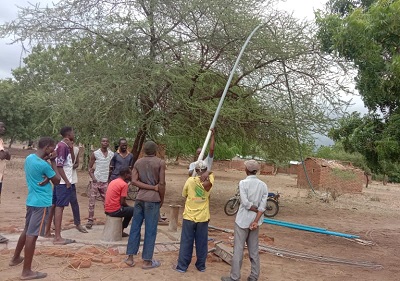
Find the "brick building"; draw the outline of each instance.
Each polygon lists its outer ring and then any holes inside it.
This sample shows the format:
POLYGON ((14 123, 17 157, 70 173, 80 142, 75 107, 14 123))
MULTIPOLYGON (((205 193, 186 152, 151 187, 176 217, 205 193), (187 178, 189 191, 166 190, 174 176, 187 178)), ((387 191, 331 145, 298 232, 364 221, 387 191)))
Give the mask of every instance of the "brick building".
MULTIPOLYGON (((319 158, 306 158, 304 161, 307 173, 313 188, 317 190, 328 190, 332 191, 335 190, 341 193, 354 193, 361 192, 365 181, 364 171, 354 167, 350 164, 345 165, 344 163, 338 161, 321 159, 319 158)), ((297 178, 297 187, 302 188, 308 188, 309 186, 302 166, 300 165, 298 169, 297 178)))

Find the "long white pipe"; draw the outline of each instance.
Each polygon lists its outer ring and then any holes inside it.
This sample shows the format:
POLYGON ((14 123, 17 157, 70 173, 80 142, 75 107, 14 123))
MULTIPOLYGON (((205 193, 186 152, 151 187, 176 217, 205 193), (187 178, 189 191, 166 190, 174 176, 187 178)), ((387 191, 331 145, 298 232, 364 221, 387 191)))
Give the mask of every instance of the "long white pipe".
MULTIPOLYGON (((230 86, 233 76, 238 65, 242 55, 250 40, 255 33, 263 24, 260 24, 252 31, 243 45, 234 65, 232 69, 222 95, 212 121, 211 125, 200 153, 198 158, 197 161, 203 159, 204 153, 210 139, 212 131, 211 131, 215 126, 218 117, 227 92, 230 86)), ((195 175, 195 169, 192 174, 195 175)))

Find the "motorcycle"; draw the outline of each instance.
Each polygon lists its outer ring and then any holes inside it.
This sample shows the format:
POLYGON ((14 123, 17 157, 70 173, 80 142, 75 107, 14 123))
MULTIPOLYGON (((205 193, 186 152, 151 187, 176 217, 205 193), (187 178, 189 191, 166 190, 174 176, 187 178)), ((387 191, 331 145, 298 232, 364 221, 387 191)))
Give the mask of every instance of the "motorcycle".
MULTIPOLYGON (((268 193, 267 205, 264 214, 267 217, 272 217, 276 216, 279 211, 279 202, 280 196, 279 192, 275 193, 270 192, 272 193, 268 193)), ((236 193, 233 197, 229 199, 225 205, 224 210, 225 214, 229 216, 233 216, 234 215, 238 212, 240 204, 240 195, 239 188, 238 188, 236 193)))

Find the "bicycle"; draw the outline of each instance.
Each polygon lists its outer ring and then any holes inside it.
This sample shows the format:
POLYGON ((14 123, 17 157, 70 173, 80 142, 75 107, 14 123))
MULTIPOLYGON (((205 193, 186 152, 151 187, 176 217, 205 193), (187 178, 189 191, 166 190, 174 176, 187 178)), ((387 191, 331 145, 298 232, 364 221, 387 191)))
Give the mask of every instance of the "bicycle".
MULTIPOLYGON (((279 211, 279 202, 280 196, 279 192, 275 193, 268 193, 267 205, 264 214, 267 217, 272 217, 276 216, 279 211)), ((224 207, 224 211, 226 215, 231 216, 235 215, 238 212, 240 204, 240 195, 239 188, 238 188, 236 193, 233 197, 228 200, 224 207)))

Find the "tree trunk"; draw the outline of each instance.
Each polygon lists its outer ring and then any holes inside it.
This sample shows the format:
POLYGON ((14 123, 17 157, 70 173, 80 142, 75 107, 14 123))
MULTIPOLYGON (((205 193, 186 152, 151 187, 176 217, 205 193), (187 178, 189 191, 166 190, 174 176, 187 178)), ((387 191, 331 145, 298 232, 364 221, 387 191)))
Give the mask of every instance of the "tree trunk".
POLYGON ((135 163, 138 159, 144 142, 146 137, 146 131, 147 133, 146 126, 145 127, 139 130, 136 136, 131 152, 133 154, 134 162, 135 163))
POLYGON ((83 170, 87 171, 88 169, 88 165, 91 152, 91 146, 88 142, 87 144, 84 144, 84 152, 82 166, 82 170, 83 170))
POLYGON ((11 137, 8 148, 11 148, 12 144, 14 143, 15 139, 14 137, 11 137))

